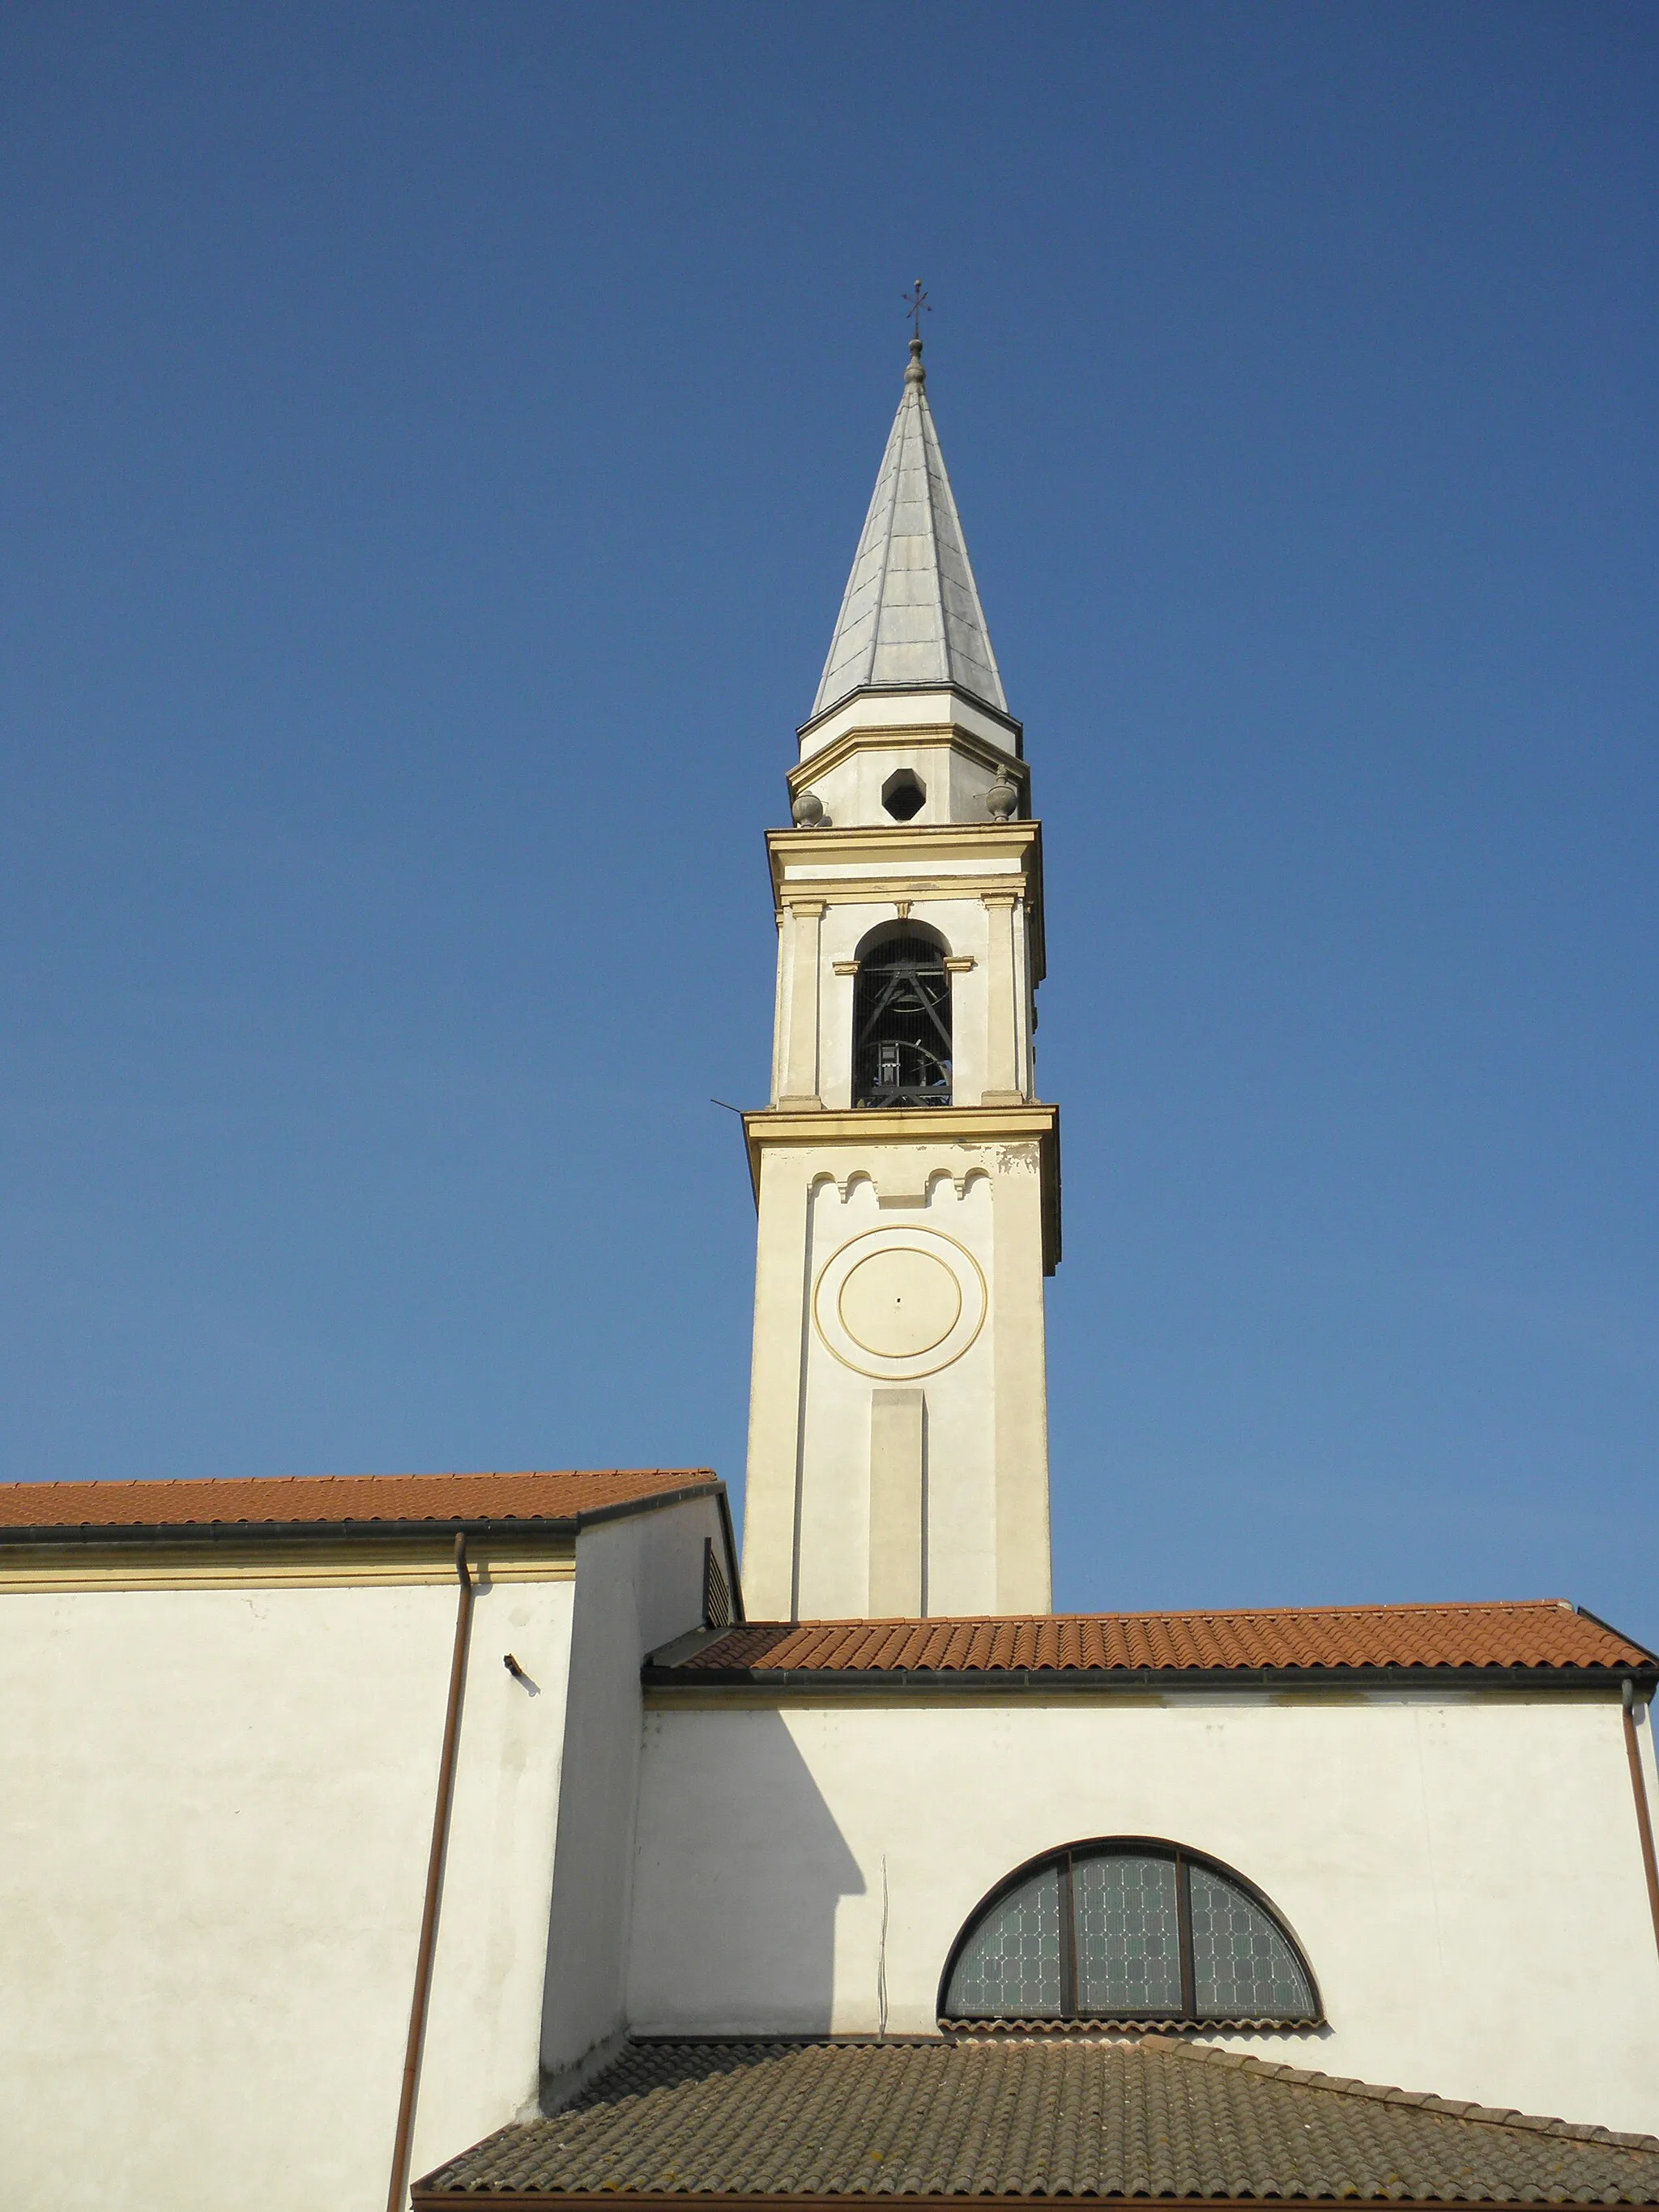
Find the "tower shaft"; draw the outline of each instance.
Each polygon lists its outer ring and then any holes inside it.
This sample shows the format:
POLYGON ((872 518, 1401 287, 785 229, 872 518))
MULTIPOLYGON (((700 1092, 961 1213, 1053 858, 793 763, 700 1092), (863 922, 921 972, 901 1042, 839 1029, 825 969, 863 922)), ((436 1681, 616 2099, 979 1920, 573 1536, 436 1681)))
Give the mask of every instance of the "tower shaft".
POLYGON ((796 827, 768 834, 780 948, 771 1103, 744 1119, 759 1219, 744 1576, 751 1614, 775 1618, 1044 1612, 1050 1603, 1043 1279, 1060 1257, 1058 1110, 1036 1098, 1032 1031, 1043 955, 1040 826, 1030 818, 1020 726, 1008 714, 913 344, 911 365, 818 693, 789 782, 796 827))

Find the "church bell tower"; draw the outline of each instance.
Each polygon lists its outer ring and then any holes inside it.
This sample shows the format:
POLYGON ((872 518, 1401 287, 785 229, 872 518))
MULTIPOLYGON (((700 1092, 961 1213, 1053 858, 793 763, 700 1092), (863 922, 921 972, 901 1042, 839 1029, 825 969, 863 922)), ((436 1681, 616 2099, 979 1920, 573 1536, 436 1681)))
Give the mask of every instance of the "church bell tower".
POLYGON ((744 1577, 750 1616, 774 1619, 1045 1613, 1050 1603, 1043 1279, 1060 1258, 1058 1111, 1035 1097, 1035 991, 1044 972, 1040 826, 1031 817, 1021 725, 1009 714, 932 416, 918 337, 815 701, 788 781, 793 827, 767 835, 780 943, 771 1103, 744 1117, 759 1216, 744 1577))

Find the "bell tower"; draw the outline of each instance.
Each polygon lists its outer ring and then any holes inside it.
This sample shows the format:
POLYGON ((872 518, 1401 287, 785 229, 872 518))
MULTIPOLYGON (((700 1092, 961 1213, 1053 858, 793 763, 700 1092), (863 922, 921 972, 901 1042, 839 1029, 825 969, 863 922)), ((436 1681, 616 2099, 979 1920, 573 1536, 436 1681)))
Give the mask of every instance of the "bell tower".
POLYGON ((914 338, 900 401, 789 790, 793 826, 767 834, 779 940, 771 1103, 744 1117, 759 1217, 744 1573, 750 1615, 770 1619, 1043 1613, 1050 1605, 1043 1281, 1060 1254, 1058 1109, 1035 1097, 1035 990, 1044 972, 1040 825, 1031 817, 1021 725, 1009 714, 927 396, 921 339, 914 338))

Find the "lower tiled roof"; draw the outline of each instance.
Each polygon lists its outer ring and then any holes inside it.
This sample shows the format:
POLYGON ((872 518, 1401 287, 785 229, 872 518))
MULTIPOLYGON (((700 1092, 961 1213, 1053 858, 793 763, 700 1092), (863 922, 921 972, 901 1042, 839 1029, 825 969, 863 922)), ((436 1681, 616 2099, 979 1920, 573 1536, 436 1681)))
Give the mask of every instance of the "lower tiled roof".
POLYGON ((642 2192, 702 2196, 899 2196, 1352 2199, 1449 2203, 1536 2202, 1632 2204, 1659 2203, 1659 2141, 1380 2088, 1164 2037, 1128 2042, 996 2039, 882 2045, 669 2044, 633 2045, 567 2110, 497 2133, 415 2185, 417 2212, 487 2198, 526 2205, 642 2192))
POLYGON ((0 1532, 40 1534, 64 1530, 277 1525, 324 1527, 343 1524, 507 1521, 565 1522, 719 1487, 710 1470, 614 1470, 52 1483, 0 1483, 0 1532))
POLYGON ((1567 1601, 981 1618, 747 1623, 653 1671, 660 1680, 811 1674, 969 1673, 1445 1668, 1650 1670, 1655 1656, 1567 1601))

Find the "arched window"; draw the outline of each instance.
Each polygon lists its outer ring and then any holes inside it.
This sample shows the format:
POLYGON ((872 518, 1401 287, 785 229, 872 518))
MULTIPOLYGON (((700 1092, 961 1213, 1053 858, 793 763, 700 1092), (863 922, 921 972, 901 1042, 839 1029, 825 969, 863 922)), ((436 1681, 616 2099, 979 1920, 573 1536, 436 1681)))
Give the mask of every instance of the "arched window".
POLYGON ((884 929, 860 948, 854 1006, 854 1099, 856 1106, 949 1106, 951 1097, 951 1039, 950 982, 943 940, 924 925, 904 922, 884 929))
POLYGON ((1180 2021, 1243 2025, 1312 2025, 1322 2016, 1314 1978, 1294 1941, 1263 1897, 1233 1871, 1203 1856, 1158 1840, 1125 1838, 1079 1844, 1018 1869, 980 1907, 955 1945, 942 1984, 940 2014, 947 2021, 1074 2020, 1127 2024, 1180 2021))

